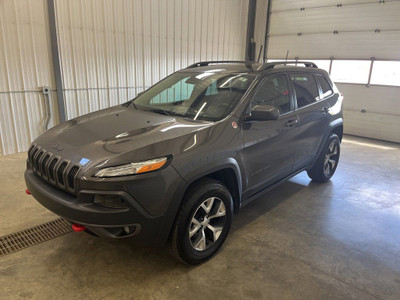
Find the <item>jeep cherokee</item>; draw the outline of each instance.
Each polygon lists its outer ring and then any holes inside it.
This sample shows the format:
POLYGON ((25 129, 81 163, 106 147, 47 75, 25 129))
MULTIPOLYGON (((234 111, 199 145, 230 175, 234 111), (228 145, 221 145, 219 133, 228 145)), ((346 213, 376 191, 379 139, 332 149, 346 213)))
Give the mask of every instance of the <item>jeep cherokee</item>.
POLYGON ((222 245, 229 231, 233 215, 243 206, 267 191, 302 171, 307 171, 310 178, 318 182, 328 181, 334 173, 338 164, 343 130, 342 97, 326 72, 310 62, 299 62, 293 67, 284 62, 260 63, 226 61, 222 62, 200 62, 173 73, 127 103, 88 114, 61 124, 49 130, 36 139, 29 149, 25 179, 29 191, 42 205, 71 222, 75 231, 84 231, 97 236, 116 238, 132 237, 139 243, 150 245, 168 245, 173 255, 188 264, 198 264, 210 258, 222 245))

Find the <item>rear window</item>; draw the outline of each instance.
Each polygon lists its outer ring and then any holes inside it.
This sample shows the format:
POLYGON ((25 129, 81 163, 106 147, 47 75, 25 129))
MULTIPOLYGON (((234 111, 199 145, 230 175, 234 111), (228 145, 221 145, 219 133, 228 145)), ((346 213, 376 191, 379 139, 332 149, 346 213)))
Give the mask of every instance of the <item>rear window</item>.
POLYGON ((319 91, 315 80, 312 74, 292 74, 290 77, 295 89, 297 101, 298 108, 308 105, 315 102, 319 99, 319 91))
POLYGON ((316 78, 320 86, 322 91, 322 95, 321 99, 328 97, 333 94, 333 91, 331 85, 330 85, 325 77, 321 75, 316 75, 316 78))

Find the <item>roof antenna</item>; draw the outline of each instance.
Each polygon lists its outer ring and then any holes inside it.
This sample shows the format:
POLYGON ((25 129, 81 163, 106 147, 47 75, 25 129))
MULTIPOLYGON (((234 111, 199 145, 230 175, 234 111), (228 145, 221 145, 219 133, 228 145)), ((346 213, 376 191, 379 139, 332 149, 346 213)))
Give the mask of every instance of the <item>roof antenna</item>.
POLYGON ((289 49, 288 48, 286 55, 286 60, 285 60, 287 63, 289 53, 289 49))

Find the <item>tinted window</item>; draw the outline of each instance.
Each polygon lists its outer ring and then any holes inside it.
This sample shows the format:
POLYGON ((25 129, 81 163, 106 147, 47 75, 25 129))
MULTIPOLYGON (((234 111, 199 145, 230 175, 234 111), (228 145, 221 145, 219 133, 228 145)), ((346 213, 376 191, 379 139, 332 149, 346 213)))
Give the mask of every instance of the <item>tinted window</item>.
POLYGON ((293 83, 295 89, 297 101, 298 108, 302 107, 317 101, 319 98, 319 92, 314 77, 310 74, 297 74, 295 75, 291 75, 291 79, 293 83))
POLYGON ((256 105, 269 105, 273 106, 277 108, 281 114, 291 111, 290 104, 290 98, 289 93, 288 86, 285 75, 276 75, 268 78, 261 83, 254 96, 251 102, 251 106, 253 107, 256 105))
POLYGON ((328 97, 333 94, 333 93, 332 89, 330 85, 326 79, 326 78, 320 75, 317 75, 316 78, 321 88, 322 92, 322 99, 328 97))

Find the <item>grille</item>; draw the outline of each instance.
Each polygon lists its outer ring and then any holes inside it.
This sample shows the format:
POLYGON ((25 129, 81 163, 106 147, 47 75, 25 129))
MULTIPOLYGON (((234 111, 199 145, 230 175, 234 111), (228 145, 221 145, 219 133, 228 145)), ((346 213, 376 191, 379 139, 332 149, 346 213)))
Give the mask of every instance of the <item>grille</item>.
POLYGON ((26 229, 19 232, 4 236, 0 238, 0 257, 7 255, 12 253, 41 243, 55 238, 70 232, 72 231, 70 223, 63 219, 60 218, 53 221, 26 229))
POLYGON ((60 188, 73 193, 76 191, 76 178, 81 166, 72 164, 67 160, 65 160, 42 148, 37 145, 32 145, 28 152, 28 157, 29 163, 35 173, 43 179, 49 183, 60 188))

